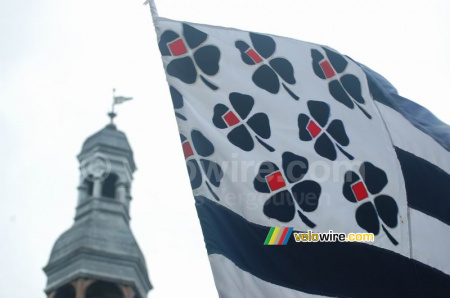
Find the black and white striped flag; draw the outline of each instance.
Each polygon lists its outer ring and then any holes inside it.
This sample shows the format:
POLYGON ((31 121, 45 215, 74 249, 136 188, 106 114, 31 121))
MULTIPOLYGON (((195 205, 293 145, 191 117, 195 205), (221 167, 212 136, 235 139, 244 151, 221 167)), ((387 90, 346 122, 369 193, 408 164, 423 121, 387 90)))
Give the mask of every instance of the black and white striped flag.
POLYGON ((311 297, 315 296, 348 297, 446 297, 450 294, 450 128, 424 108, 398 95, 394 87, 377 73, 328 47, 282 37, 204 25, 179 22, 158 17, 153 11, 159 46, 176 115, 182 146, 215 281, 220 297, 311 297), (289 227, 295 232, 374 233, 374 242, 327 242, 303 243, 285 235, 290 229, 271 229, 289 227))

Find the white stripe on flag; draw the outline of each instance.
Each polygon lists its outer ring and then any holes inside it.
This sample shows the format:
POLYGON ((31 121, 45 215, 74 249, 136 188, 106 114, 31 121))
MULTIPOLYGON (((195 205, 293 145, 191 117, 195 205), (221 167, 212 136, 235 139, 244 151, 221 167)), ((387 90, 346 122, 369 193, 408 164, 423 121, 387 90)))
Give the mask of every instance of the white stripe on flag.
POLYGON ((450 153, 446 150, 432 138, 428 135, 414 127, 413 125, 400 114, 394 110, 380 103, 375 102, 384 120, 391 135, 393 143, 396 146, 428 161, 450 174, 450 153))
POLYGON ((269 283, 254 276, 247 272, 242 270, 227 258, 219 254, 209 254, 209 259, 213 273, 216 286, 220 298, 235 298, 239 297, 252 298, 270 297, 297 298, 303 298, 326 297, 306 293, 294 290, 269 283))

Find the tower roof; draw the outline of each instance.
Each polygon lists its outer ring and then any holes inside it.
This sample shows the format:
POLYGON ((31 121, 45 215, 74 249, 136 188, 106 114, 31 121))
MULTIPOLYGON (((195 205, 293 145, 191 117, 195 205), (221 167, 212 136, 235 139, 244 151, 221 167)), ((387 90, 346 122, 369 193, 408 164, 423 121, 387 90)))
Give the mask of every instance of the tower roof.
POLYGON ((133 156, 133 152, 126 136, 123 132, 118 130, 114 124, 109 124, 99 131, 95 133, 86 139, 82 146, 82 149, 78 157, 81 160, 84 155, 94 152, 107 152, 114 153, 125 156, 130 164, 131 169, 134 173, 136 167, 133 156))
POLYGON ((44 269, 49 277, 47 289, 52 289, 58 286, 63 281, 72 280, 77 276, 106 279, 110 281, 127 283, 135 286, 141 297, 145 297, 148 290, 153 287, 149 281, 144 257, 128 225, 118 216, 99 213, 76 222, 71 228, 60 236, 53 247, 48 265, 44 269))

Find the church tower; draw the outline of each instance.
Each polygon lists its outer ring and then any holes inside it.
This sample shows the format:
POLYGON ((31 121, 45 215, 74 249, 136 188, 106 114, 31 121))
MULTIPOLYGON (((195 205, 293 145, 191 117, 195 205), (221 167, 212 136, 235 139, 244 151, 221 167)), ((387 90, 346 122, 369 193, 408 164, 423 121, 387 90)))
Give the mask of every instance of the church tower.
POLYGON ((53 247, 48 264, 44 267, 44 271, 48 279, 45 291, 48 298, 145 298, 152 287, 149 279, 144 257, 130 229, 130 205, 132 198, 130 193, 133 177, 136 167, 133 157, 133 153, 125 134, 117 129, 112 123, 86 139, 78 156, 80 173, 76 213, 72 227, 59 237, 53 247))

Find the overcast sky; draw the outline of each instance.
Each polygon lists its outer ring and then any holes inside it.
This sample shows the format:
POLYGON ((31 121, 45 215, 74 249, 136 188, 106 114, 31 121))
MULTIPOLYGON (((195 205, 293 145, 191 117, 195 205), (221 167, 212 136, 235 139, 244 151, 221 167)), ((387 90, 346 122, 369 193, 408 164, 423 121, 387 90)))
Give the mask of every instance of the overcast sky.
MULTIPOLYGON (((2 207, 0 215, 0 289, 9 297, 43 297, 46 278, 41 268, 47 263, 52 246, 59 235, 71 226, 76 206, 78 174, 77 156, 85 139, 108 123, 106 115, 111 103, 111 90, 114 86, 120 94, 134 97, 133 101, 118 106, 117 127, 126 133, 133 148, 138 168, 132 190, 133 199, 131 207, 132 228, 146 258, 151 280, 155 287, 148 297, 216 297, 216 293, 190 188, 168 89, 148 7, 142 5, 143 0, 84 0, 72 1, 50 0, 1 0, 0 5, 0 138, 0 186, 2 207)), ((285 36, 330 46, 379 72, 392 82, 401 94, 425 106, 446 123, 450 123, 449 95, 450 61, 450 2, 446 0, 413 1, 309 0, 282 1, 250 0, 206 1, 156 0, 160 16, 180 20, 217 25, 285 36)))

